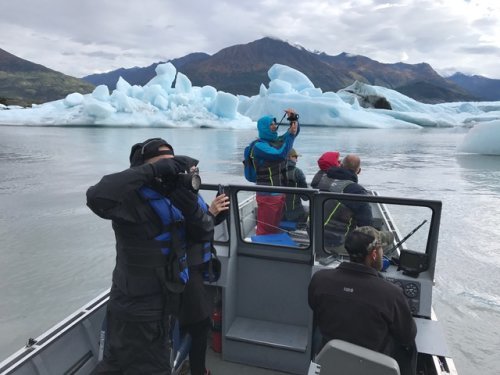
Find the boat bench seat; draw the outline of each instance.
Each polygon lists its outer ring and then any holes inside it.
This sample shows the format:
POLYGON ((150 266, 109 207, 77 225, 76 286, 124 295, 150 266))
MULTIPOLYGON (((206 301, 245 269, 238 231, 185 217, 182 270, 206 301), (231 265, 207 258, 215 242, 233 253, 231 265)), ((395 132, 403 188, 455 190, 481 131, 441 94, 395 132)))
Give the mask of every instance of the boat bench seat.
POLYGON ((269 244, 274 245, 287 246, 294 247, 298 247, 297 243, 292 239, 288 233, 278 233, 276 234, 255 235, 251 236, 251 241, 255 243, 269 244))
POLYGON ((235 340, 245 342, 306 353, 308 340, 308 330, 307 326, 300 326, 247 318, 237 317, 229 328, 226 334, 227 339, 235 340))
POLYGON ((386 355, 342 340, 334 339, 327 343, 316 357, 315 362, 321 366, 321 373, 336 375, 334 374, 342 375, 346 374, 353 375, 400 375, 399 367, 396 360, 386 355))

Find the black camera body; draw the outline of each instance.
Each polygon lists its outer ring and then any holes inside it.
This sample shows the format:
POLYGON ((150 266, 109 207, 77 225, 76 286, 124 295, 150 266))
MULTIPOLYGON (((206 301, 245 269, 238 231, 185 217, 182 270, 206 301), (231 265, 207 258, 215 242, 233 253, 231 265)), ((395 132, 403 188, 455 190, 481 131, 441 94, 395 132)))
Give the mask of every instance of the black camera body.
POLYGON ((179 173, 173 178, 169 178, 161 181, 161 185, 164 191, 168 193, 178 188, 186 189, 196 194, 199 190, 201 185, 201 178, 197 171, 186 173, 179 173))
POLYGON ((176 187, 180 188, 184 188, 196 193, 199 191, 201 184, 201 177, 200 177, 198 172, 196 171, 192 171, 194 172, 184 173, 180 173, 177 175, 176 182, 176 187))
POLYGON ((288 121, 291 122, 298 121, 299 117, 300 116, 296 113, 290 113, 288 117, 287 118, 288 121))

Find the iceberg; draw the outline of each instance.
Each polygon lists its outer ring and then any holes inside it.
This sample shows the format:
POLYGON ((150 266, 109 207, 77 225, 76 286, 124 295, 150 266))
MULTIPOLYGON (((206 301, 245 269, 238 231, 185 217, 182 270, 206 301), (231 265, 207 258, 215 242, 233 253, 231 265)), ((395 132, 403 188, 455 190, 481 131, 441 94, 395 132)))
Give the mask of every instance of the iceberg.
MULTIPOLYGON (((483 123, 480 123, 471 128, 464 138, 461 144, 457 147, 457 151, 466 153, 470 153, 486 155, 500 155, 500 120, 483 123)), ((500 160, 498 160, 499 164, 500 160)))
MULTIPOLYGON (((324 92, 313 84, 305 74, 285 65, 275 64, 267 71, 270 81, 267 87, 262 82, 258 94, 251 96, 235 95, 217 90, 211 86, 198 87, 193 85, 187 76, 177 71, 170 62, 156 66, 156 76, 143 86, 131 85, 120 76, 115 90, 110 94, 108 87, 103 85, 96 87, 91 94, 71 93, 63 99, 27 108, 0 106, 0 125, 24 125, 61 126, 74 125, 168 127, 207 127, 237 129, 250 129, 255 127, 255 123, 262 115, 272 115, 279 119, 287 108, 293 108, 299 113, 302 126, 319 126, 369 128, 385 128, 464 127, 472 129, 470 135, 460 149, 467 152, 477 152, 482 139, 488 142, 489 136, 479 136, 483 133, 496 135, 497 124, 500 119, 500 102, 465 102, 434 104, 421 103, 394 90, 356 81, 349 86, 336 92, 324 92)), ((488 143, 487 153, 498 153, 498 146, 488 143)))

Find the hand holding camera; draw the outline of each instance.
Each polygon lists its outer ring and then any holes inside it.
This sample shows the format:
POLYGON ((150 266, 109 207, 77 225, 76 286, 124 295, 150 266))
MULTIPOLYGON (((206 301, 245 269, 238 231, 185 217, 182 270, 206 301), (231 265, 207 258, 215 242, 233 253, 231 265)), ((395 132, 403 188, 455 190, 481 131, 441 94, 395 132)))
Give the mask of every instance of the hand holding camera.
POLYGON ((299 115, 292 109, 290 108, 286 110, 285 111, 287 118, 287 120, 292 123, 298 121, 299 115))
POLYGON ((193 172, 193 168, 196 168, 199 162, 197 159, 192 158, 188 156, 180 155, 176 155, 175 157, 176 161, 180 164, 182 168, 182 172, 193 172))
POLYGON ((175 177, 179 173, 183 171, 182 166, 175 158, 163 158, 151 164, 153 171, 155 177, 175 177))
POLYGON ((295 110, 288 108, 290 109, 285 110, 285 113, 290 124, 289 132, 294 135, 298 134, 297 133, 298 127, 298 120, 299 116, 295 111, 295 110))

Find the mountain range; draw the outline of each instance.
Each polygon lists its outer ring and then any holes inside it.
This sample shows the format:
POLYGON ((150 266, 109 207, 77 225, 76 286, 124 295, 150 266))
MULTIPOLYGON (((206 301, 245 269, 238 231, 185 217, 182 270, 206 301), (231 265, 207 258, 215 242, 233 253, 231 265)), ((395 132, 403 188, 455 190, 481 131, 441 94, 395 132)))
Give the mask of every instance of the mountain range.
MULTIPOLYGON (((227 47, 212 55, 200 52, 169 60, 179 72, 184 73, 195 86, 210 85, 221 91, 251 96, 258 94, 261 83, 269 84, 268 70, 275 63, 286 65, 296 69, 307 75, 314 85, 325 91, 336 91, 351 84, 356 80, 370 84, 391 88, 419 101, 429 103, 460 101, 500 100, 500 81, 479 76, 468 76, 458 73, 448 78, 441 77, 428 63, 412 64, 401 63, 389 64, 381 63, 364 56, 343 53, 333 56, 324 53, 312 52, 300 46, 295 46, 280 40, 269 38, 263 38, 249 43, 227 47)), ((17 105, 12 99, 21 99, 25 102, 40 103, 48 97, 52 100, 61 98, 70 92, 90 93, 94 86, 105 84, 113 91, 120 76, 132 85, 144 85, 156 75, 155 68, 160 62, 154 63, 146 67, 122 68, 105 73, 86 76, 79 80, 18 58, 0 49, 0 99, 17 105), (59 83, 59 91, 46 90, 42 87, 31 87, 26 77, 29 72, 42 76, 51 73, 60 76, 52 76, 53 84, 59 83), (10 81, 9 86, 4 85, 5 73, 10 81), (82 86, 73 88, 78 83, 82 86)))
MULTIPOLYGON (((432 103, 459 101, 500 100, 500 81, 477 76, 478 83, 475 78, 460 74, 461 80, 448 79, 441 76, 428 64, 407 64, 403 63, 387 64, 376 61, 364 56, 343 53, 333 56, 323 53, 311 52, 300 46, 294 46, 286 42, 270 38, 263 38, 250 43, 228 47, 212 55, 201 53, 190 54, 178 59, 169 60, 179 71, 187 75, 195 86, 211 85, 220 90, 235 94, 254 95, 259 91, 260 84, 270 82, 266 72, 275 63, 287 65, 300 71, 307 75, 316 87, 320 87, 324 91, 336 91, 349 85, 355 80, 374 85, 384 86, 400 92, 421 102, 432 103)), ((131 84, 144 85, 154 74, 154 68, 160 63, 156 63, 144 68, 122 69, 106 73, 81 78, 96 85, 105 83, 112 89, 120 75, 131 84)))

